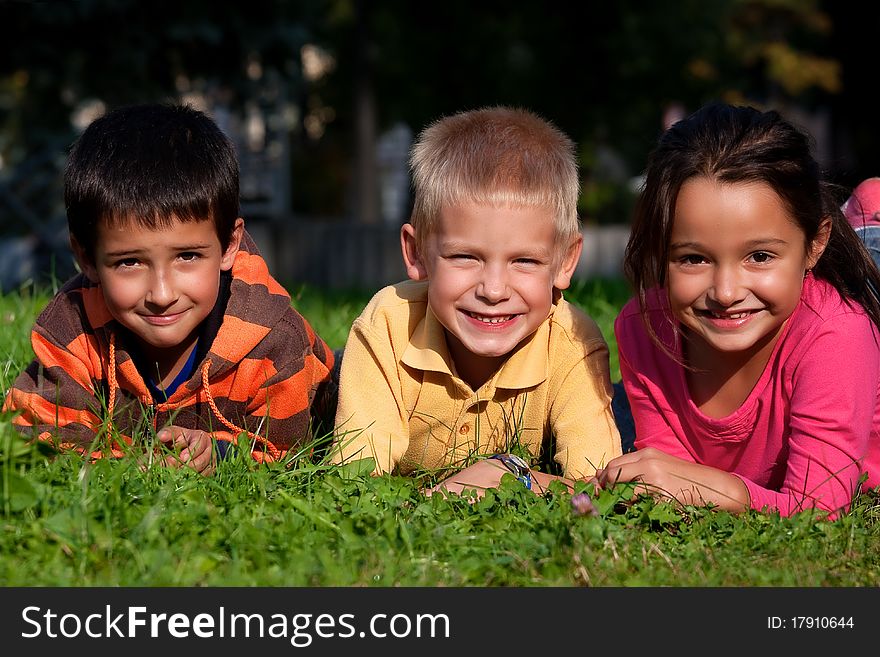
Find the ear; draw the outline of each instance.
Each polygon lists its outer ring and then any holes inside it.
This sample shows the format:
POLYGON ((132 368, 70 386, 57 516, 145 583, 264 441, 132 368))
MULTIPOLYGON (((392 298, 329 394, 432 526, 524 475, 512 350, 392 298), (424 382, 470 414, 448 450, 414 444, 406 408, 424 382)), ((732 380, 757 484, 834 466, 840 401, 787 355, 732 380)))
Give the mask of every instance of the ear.
POLYGON ((229 271, 232 267, 236 256, 240 249, 240 245, 244 230, 244 220, 240 217, 236 219, 229 243, 221 259, 220 271, 229 271))
POLYGON ((579 234, 566 248, 554 279, 554 287, 560 290, 568 288, 579 263, 580 258, 583 246, 583 237, 579 234))
POLYGON ((825 217, 822 221, 817 232, 816 236, 808 248, 807 264, 807 268, 811 269, 817 264, 827 245, 831 236, 832 222, 831 217, 825 217))
POLYGON ((401 234, 400 234, 402 254, 407 274, 410 279, 417 281, 426 280, 429 276, 417 243, 415 228, 409 223, 405 223, 401 228, 401 234))
POLYGON ((77 264, 84 275, 93 283, 99 283, 96 268, 92 259, 87 255, 86 251, 71 233, 69 238, 70 246, 75 258, 77 264))

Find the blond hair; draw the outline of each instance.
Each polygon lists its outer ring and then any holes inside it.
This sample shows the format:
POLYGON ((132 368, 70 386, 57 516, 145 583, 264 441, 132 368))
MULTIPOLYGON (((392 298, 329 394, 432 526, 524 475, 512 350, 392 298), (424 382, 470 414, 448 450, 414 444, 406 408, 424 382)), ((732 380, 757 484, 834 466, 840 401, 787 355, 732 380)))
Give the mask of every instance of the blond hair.
POLYGON ((497 106, 462 112, 436 120, 421 132, 412 149, 410 160, 414 191, 414 204, 411 221, 420 244, 436 230, 441 207, 465 202, 514 207, 545 207, 552 210, 555 218, 557 244, 568 245, 580 231, 577 210, 579 182, 573 142, 550 122, 524 109, 497 106))

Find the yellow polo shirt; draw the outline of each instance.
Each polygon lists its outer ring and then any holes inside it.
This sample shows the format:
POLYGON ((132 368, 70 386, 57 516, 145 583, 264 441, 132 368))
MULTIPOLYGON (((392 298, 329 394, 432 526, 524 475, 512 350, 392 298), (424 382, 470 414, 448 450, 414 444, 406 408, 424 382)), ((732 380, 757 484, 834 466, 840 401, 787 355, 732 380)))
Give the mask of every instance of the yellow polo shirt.
POLYGON ((611 409, 611 388, 607 344, 594 321, 560 297, 553 305, 548 319, 513 351, 498 371, 476 391, 457 376, 446 344, 445 330, 427 305, 427 283, 408 281, 380 289, 352 325, 342 360, 333 458, 336 463, 374 456, 378 472, 409 474, 415 470, 465 466, 468 457, 508 451, 515 444, 524 445, 535 458, 551 437, 555 437, 555 458, 569 478, 587 478, 621 452, 620 438, 611 409))

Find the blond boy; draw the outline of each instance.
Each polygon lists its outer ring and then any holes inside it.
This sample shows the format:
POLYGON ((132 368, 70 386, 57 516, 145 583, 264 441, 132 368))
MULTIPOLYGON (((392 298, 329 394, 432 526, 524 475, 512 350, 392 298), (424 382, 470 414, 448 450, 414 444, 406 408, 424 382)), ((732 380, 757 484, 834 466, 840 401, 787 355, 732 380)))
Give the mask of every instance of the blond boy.
POLYGON ((422 131, 411 153, 415 198, 411 221, 401 228, 401 251, 410 280, 379 290, 352 327, 342 361, 334 459, 339 462, 372 457, 376 473, 459 468, 482 456, 525 449, 533 462, 552 444, 552 456, 564 477, 585 479, 622 451, 612 412, 607 343, 593 320, 561 298, 561 291, 569 286, 583 247, 576 210, 579 186, 572 142, 550 123, 525 110, 493 106, 440 119, 422 131))

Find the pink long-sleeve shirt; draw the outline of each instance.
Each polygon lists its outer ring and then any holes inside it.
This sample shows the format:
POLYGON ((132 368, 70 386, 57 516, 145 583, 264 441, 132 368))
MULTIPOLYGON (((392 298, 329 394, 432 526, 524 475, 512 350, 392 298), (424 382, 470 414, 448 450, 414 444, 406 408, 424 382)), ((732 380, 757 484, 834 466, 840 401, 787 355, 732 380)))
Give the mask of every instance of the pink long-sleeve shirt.
MULTIPOLYGON (((849 505, 859 488, 860 477, 867 472, 866 490, 880 484, 880 335, 860 304, 846 304, 830 284, 809 275, 805 280, 799 305, 785 326, 762 375, 741 407, 725 418, 715 419, 702 414, 690 396, 683 367, 660 349, 647 334, 636 299, 628 302, 614 322, 622 377, 635 420, 637 449, 652 447, 681 458, 733 473, 747 485, 753 510, 778 510, 783 517, 810 508, 832 511, 832 516, 849 505)), ((680 359, 681 349, 663 293, 649 294, 647 317, 662 342, 680 359)))

